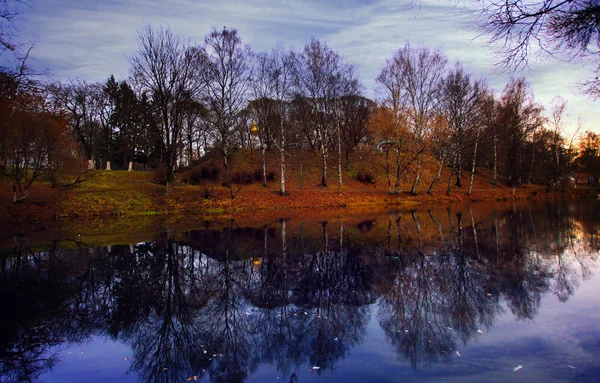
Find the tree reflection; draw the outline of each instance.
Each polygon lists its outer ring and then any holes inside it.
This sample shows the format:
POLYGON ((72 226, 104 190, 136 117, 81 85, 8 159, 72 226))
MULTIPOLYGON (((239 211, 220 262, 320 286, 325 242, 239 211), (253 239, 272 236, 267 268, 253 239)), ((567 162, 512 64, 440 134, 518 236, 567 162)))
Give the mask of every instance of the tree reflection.
POLYGON ((35 381, 57 363, 61 344, 84 341, 93 335, 104 335, 131 346, 134 352, 131 370, 144 382, 182 382, 194 377, 215 382, 244 382, 262 364, 272 364, 285 377, 293 380, 302 367, 320 367, 314 371, 320 375, 336 368, 340 361, 364 341, 372 309, 399 358, 415 366, 451 361, 456 350, 493 325, 496 318, 506 306, 517 319, 534 319, 544 294, 555 294, 561 302, 570 299, 582 279, 589 277, 595 259, 589 252, 597 249, 596 227, 577 219, 555 204, 480 213, 474 208, 454 207, 393 213, 348 224, 341 217, 317 223, 296 223, 286 219, 270 222, 256 228, 236 227, 233 221, 221 229, 214 227, 182 234, 167 232, 150 242, 92 248, 72 241, 78 248, 61 251, 56 243, 46 252, 33 252, 24 238, 16 238, 14 249, 0 253, 0 303, 4 309, 0 339, 0 382, 35 381))

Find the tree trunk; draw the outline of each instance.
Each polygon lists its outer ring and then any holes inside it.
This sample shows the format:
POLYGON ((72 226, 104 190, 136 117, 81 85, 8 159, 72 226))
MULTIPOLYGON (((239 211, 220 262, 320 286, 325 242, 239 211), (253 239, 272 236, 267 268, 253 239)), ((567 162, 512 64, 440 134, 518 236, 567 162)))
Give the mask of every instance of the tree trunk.
POLYGON ((133 171, 133 161, 129 161, 128 171, 131 172, 133 171))
POLYGON ((474 178, 476 164, 476 160, 478 144, 479 137, 477 136, 475 143, 474 148, 473 158, 471 171, 470 182, 468 190, 467 195, 471 195, 474 178))
POLYGON ((266 150, 266 146, 264 143, 262 146, 262 185, 263 187, 267 187, 267 183, 266 166, 265 154, 266 150))
POLYGON ((342 155, 341 134, 339 120, 337 122, 337 131, 338 161, 338 188, 337 192, 339 193, 341 192, 342 184, 342 155))
POLYGON ((280 192, 281 196, 286 194, 285 185, 285 172, 286 168, 285 163, 285 134, 283 120, 282 116, 283 114, 280 110, 280 120, 281 138, 280 155, 281 181, 280 192))
POLYGON ((411 194, 416 195, 416 189, 419 182, 420 176, 420 172, 421 162, 420 155, 418 159, 417 157, 417 165, 415 177, 411 190, 411 194))
POLYGON ((462 187, 462 161, 461 150, 461 146, 459 146, 457 150, 457 156, 456 169, 457 177, 455 186, 460 187, 462 187))
POLYGON ((446 195, 449 196, 451 195, 451 190, 453 177, 456 166, 456 164, 454 164, 451 170, 451 171, 448 183, 446 195))
POLYGON ((497 146, 496 131, 494 127, 493 146, 493 184, 495 188, 497 185, 497 146))
POLYGON ((111 162, 109 161, 107 161, 106 166, 106 170, 110 171, 111 169, 111 162))
POLYGON ((441 160, 436 177, 430 185, 429 190, 428 188, 427 194, 433 195, 432 194, 432 192, 433 188, 441 178, 441 174, 445 161, 445 155, 441 160))
POLYGON ((390 153, 389 145, 386 151, 386 158, 385 167, 386 175, 388 186, 389 193, 392 194, 394 193, 394 189, 392 187, 390 170, 389 157, 389 151, 390 153))
POLYGON ((327 152, 326 150, 322 152, 322 178, 321 185, 325 187, 327 186, 327 172, 328 168, 327 159, 327 152))
POLYGON ((28 188, 25 188, 22 192, 18 193, 17 191, 13 192, 13 203, 17 203, 22 202, 26 200, 28 196, 29 190, 28 188))

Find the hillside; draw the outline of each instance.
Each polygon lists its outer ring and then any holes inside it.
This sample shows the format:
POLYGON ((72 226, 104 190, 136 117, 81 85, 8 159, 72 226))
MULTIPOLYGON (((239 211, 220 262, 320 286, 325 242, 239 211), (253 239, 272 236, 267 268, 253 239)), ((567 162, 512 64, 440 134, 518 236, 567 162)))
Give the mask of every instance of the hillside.
POLYGON ((349 156, 348 161, 343 160, 343 186, 338 194, 337 159, 334 153, 329 160, 328 187, 321 186, 321 159, 319 155, 309 151, 289 151, 285 186, 290 195, 280 196, 278 151, 267 152, 266 162, 269 179, 266 188, 260 185, 261 151, 239 148, 231 155, 228 175, 223 166, 223 158, 215 153, 205 157, 192 166, 180 172, 172 195, 165 196, 165 187, 157 183, 157 172, 91 171, 81 186, 62 190, 53 188, 43 181, 36 182, 31 191, 29 200, 13 205, 10 180, 5 178, 0 181, 0 211, 5 223, 62 221, 119 216, 182 215, 188 214, 207 215, 264 210, 277 210, 299 208, 379 207, 412 204, 446 202, 460 202, 464 200, 499 200, 556 197, 546 195, 544 187, 528 185, 518 188, 516 194, 501 182, 497 188, 493 187, 491 173, 478 169, 475 179, 472 196, 467 196, 469 174, 464 172, 462 188, 454 186, 451 197, 445 195, 449 174, 449 168, 444 169, 441 179, 431 196, 426 193, 437 171, 437 163, 425 157, 421 173, 421 180, 415 197, 409 193, 414 174, 410 171, 403 181, 401 191, 395 195, 388 192, 386 174, 382 165, 382 153, 356 153, 349 156), (227 186, 227 179, 231 180, 231 187, 227 186))

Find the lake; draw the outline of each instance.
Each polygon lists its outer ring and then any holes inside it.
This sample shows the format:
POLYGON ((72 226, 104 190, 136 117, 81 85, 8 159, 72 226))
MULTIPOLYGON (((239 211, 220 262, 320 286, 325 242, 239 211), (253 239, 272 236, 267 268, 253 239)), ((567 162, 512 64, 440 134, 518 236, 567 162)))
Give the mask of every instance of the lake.
POLYGON ((50 232, 14 236, 14 244, 2 248, 0 275, 1 303, 0 382, 42 381, 47 382, 399 382, 600 382, 600 266, 598 261, 600 218, 598 200, 585 200, 566 203, 550 202, 463 204, 361 214, 343 211, 319 218, 300 212, 263 222, 233 219, 202 223, 189 230, 167 228, 146 237, 92 246, 81 233, 53 239, 50 232))

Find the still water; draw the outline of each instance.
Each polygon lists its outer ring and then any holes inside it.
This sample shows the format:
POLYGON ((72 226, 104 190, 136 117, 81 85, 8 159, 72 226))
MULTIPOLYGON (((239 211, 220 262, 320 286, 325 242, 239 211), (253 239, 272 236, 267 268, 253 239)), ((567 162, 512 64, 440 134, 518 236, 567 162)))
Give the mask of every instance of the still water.
POLYGON ((597 201, 581 201, 568 204, 549 203, 441 206, 360 216, 343 213, 323 219, 280 219, 249 224, 236 221, 205 224, 199 229, 180 232, 169 230, 143 242, 90 247, 78 237, 34 246, 34 238, 15 237, 15 247, 2 250, 0 276, 0 382, 187 382, 443 382, 593 382, 600 381, 600 266, 598 260, 600 218, 597 201))

